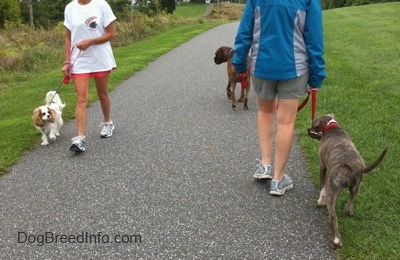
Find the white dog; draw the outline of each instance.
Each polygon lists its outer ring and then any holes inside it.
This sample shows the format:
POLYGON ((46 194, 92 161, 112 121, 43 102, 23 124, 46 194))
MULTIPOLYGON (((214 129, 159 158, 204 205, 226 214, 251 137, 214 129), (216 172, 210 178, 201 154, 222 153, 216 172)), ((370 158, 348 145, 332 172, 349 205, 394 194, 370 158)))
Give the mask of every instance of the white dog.
POLYGON ((55 91, 49 91, 46 96, 45 101, 45 105, 39 107, 35 109, 32 117, 34 126, 39 130, 42 135, 42 141, 41 145, 46 145, 49 143, 49 139, 53 141, 60 135, 59 131, 62 125, 63 125, 62 112, 66 104, 62 102, 57 92, 55 91))

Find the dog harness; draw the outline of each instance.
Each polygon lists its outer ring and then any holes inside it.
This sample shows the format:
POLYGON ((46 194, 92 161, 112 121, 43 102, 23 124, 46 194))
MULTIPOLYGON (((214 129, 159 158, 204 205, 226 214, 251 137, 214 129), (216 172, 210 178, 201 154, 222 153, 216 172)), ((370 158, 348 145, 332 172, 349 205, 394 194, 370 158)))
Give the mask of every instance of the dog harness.
POLYGON ((228 51, 227 57, 227 61, 228 60, 232 52, 236 51, 234 50, 236 49, 232 48, 228 51))

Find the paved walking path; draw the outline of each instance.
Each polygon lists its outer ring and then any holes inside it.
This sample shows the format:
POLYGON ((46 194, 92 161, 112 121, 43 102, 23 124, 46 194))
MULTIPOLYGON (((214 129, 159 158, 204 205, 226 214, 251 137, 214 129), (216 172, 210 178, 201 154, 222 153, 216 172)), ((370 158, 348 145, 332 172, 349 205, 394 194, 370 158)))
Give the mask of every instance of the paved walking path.
POLYGON ((327 228, 322 210, 316 207, 317 190, 308 178, 310 174, 300 150, 294 145, 287 170, 294 179, 295 187, 283 197, 269 196, 269 181, 255 181, 252 176, 259 156, 256 128, 256 106, 254 91, 250 94, 249 110, 232 111, 230 102, 226 97, 226 65, 215 65, 213 59, 215 50, 222 45, 232 46, 238 23, 230 23, 210 30, 173 50, 150 64, 145 70, 134 75, 110 94, 112 102, 112 116, 116 126, 115 135, 108 139, 99 138, 101 115, 99 103, 93 103, 88 112, 87 137, 87 151, 80 155, 73 154, 68 149, 75 132, 74 122, 67 123, 62 130, 62 136, 54 143, 45 147, 38 147, 28 154, 5 175, 0 177, 1 214, 0 227, 0 259, 334 259, 334 252, 329 248, 327 228))

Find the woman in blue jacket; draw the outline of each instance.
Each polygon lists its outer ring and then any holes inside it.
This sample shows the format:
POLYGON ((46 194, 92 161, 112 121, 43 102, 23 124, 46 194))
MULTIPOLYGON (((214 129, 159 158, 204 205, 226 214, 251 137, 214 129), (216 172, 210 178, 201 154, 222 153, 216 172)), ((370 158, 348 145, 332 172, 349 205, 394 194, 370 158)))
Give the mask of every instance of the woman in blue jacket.
POLYGON ((323 80, 326 76, 323 54, 324 53, 323 40, 322 12, 319 0, 247 0, 243 15, 235 39, 235 54, 233 60, 233 65, 238 73, 245 72, 247 68, 247 56, 250 50, 251 62, 251 69, 253 86, 257 94, 258 108, 258 136, 262 159, 254 175, 258 179, 272 179, 271 184, 270 195, 284 195, 286 190, 293 188, 293 181, 285 172, 285 168, 290 152, 293 140, 294 128, 299 100, 308 91, 313 88, 320 88, 323 80), (275 112, 276 112, 276 131, 274 168, 272 171, 272 150, 274 129, 275 112), (280 108, 276 111, 276 103, 277 101, 280 108))

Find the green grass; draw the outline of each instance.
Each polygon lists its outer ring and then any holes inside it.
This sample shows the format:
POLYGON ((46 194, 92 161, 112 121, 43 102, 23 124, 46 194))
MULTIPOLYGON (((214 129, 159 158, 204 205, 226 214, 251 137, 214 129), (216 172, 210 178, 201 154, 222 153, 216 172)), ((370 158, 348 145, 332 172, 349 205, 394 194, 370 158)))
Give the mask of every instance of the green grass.
POLYGON ((204 13, 206 9, 207 5, 203 3, 181 3, 181 5, 176 7, 176 8, 173 14, 177 16, 188 18, 201 18, 204 13))
MULTIPOLYGON (((2 137, 0 140, 0 172, 5 173, 10 165, 18 162, 21 155, 40 143, 40 135, 33 126, 31 117, 34 109, 43 103, 45 95, 49 90, 55 90, 60 84, 62 77, 60 68, 56 64, 56 68, 51 70, 38 70, 34 73, 16 73, 15 77, 16 81, 8 83, 6 88, 1 89, 0 94, 0 130, 2 137)), ((137 72, 144 69, 148 63, 154 60, 161 55, 187 41, 197 35, 221 23, 217 22, 184 26, 181 26, 158 35, 125 47, 114 48, 114 52, 118 68, 113 72, 109 82, 111 90, 137 72)), ((67 121, 74 117, 75 92, 72 83, 68 85, 63 85, 60 90, 63 100, 67 105, 63 112, 63 118, 67 121)), ((95 88, 90 88, 90 101, 96 100, 95 88)))
MULTIPOLYGON (((373 162, 385 147, 389 147, 387 155, 381 164, 364 178, 359 196, 356 201, 355 213, 353 217, 346 217, 343 212, 348 195, 347 190, 341 195, 337 203, 338 220, 344 246, 336 252, 340 259, 399 259, 400 251, 400 176, 398 172, 398 156, 400 152, 400 111, 398 107, 400 96, 400 24, 400 3, 386 3, 388 4, 370 5, 336 9, 324 11, 325 57, 328 77, 318 95, 317 115, 334 113, 342 127, 348 132, 367 165, 373 162)), ((301 136, 300 142, 309 163, 309 167, 313 174, 313 178, 318 185, 319 181, 317 152, 319 143, 307 137, 306 130, 310 125, 311 117, 309 109, 304 109, 299 114, 297 129, 301 136)))

